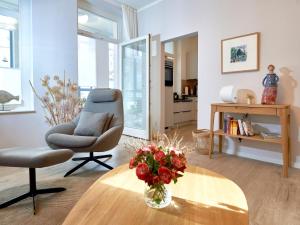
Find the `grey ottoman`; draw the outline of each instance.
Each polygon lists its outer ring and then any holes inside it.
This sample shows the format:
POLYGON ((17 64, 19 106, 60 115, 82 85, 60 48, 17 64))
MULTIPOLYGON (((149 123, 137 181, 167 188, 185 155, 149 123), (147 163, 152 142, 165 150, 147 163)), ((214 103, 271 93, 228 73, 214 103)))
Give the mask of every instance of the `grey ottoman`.
POLYGON ((46 167, 54 165, 59 164, 68 160, 73 156, 73 151, 66 149, 53 150, 48 148, 23 148, 19 147, 19 148, 0 149, 0 166, 15 167, 20 167, 29 168, 29 192, 22 195, 0 205, 0 209, 7 207, 24 199, 29 197, 33 197, 33 205, 34 215, 36 210, 35 205, 35 201, 34 197, 39 194, 44 194, 60 192, 65 190, 65 188, 60 188, 36 189, 36 173, 35 168, 39 168, 46 167))

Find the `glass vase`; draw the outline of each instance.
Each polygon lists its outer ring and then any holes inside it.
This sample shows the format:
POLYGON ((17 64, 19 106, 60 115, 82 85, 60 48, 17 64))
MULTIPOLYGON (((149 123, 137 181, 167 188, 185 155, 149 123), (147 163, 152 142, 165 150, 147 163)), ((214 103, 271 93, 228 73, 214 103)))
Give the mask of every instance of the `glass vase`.
POLYGON ((172 199, 170 187, 166 185, 162 184, 161 184, 150 185, 152 186, 147 185, 145 186, 144 197, 145 202, 149 207, 154 208, 162 208, 166 207, 170 204, 172 199))

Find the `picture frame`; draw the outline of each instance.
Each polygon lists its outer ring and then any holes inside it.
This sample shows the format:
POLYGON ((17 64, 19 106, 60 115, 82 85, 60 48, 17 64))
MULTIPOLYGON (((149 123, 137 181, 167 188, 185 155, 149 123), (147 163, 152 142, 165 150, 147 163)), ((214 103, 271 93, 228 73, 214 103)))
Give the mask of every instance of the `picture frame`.
POLYGON ((221 41, 221 70, 222 74, 242 72, 258 71, 260 64, 260 53, 259 55, 260 47, 260 35, 259 31, 254 33, 228 38, 221 41))

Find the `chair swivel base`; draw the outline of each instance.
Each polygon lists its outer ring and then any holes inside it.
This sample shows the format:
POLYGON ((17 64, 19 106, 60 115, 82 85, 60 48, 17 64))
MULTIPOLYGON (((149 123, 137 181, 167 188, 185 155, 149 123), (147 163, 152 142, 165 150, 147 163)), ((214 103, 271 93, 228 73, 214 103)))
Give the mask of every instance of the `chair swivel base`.
POLYGON ((36 214, 35 196, 39 195, 40 194, 45 194, 61 192, 67 190, 64 188, 56 188, 38 189, 36 187, 36 173, 35 168, 29 168, 29 184, 30 188, 29 192, 26 193, 20 196, 10 200, 4 203, 0 204, 0 209, 5 208, 18 202, 29 197, 32 197, 33 211, 34 214, 36 214))
POLYGON ((74 158, 71 160, 76 161, 84 161, 69 171, 63 176, 66 177, 73 173, 80 168, 86 164, 91 161, 95 162, 111 170, 114 168, 111 166, 97 159, 106 158, 111 158, 112 156, 111 154, 96 156, 95 157, 93 152, 90 152, 90 153, 89 157, 82 157, 74 158))

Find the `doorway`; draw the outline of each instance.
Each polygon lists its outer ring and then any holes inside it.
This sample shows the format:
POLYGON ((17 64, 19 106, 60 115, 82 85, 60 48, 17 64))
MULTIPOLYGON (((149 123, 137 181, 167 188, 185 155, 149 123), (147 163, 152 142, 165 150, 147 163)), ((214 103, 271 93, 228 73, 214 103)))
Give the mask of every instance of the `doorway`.
POLYGON ((165 119, 165 130, 167 131, 173 128, 187 127, 192 130, 196 129, 197 125, 198 99, 198 33, 191 34, 179 37, 163 42, 163 53, 165 73, 165 81, 164 85, 165 93, 165 105, 164 109, 165 119))

